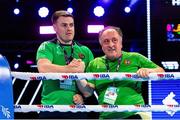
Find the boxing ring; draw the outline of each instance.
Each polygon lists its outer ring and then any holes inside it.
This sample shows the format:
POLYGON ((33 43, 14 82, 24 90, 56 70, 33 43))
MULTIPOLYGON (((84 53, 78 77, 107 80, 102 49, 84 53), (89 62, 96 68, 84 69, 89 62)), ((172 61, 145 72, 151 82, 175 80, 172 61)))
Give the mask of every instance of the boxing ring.
MULTIPOLYGON (((167 112, 171 118, 175 113, 180 111, 180 106, 177 101, 174 102, 172 98, 176 95, 174 94, 176 93, 170 92, 169 96, 166 97, 167 99, 164 99, 163 104, 156 100, 153 103, 154 99, 154 95, 150 95, 151 103, 148 105, 32 105, 34 98, 39 90, 42 84, 42 82, 40 82, 29 104, 30 105, 20 105, 19 102, 24 92, 30 81, 39 81, 51 79, 54 80, 64 80, 68 79, 73 80, 90 79, 89 80, 93 79, 100 80, 105 78, 113 80, 114 79, 123 80, 132 79, 130 80, 143 81, 149 81, 153 82, 151 84, 158 82, 162 82, 162 81, 167 84, 168 80, 175 81, 179 81, 180 79, 180 73, 178 72, 155 73, 151 73, 148 78, 143 78, 139 77, 136 73, 41 73, 19 72, 12 72, 7 61, 4 57, 0 55, 0 119, 14 119, 14 112, 23 112, 21 113, 34 112, 47 111, 54 112, 52 111, 67 112, 69 111, 74 112, 92 112, 90 111, 99 112, 115 112, 113 111, 120 112, 131 111, 140 112, 153 112, 151 113, 167 112), (19 97, 15 103, 14 105, 13 100, 13 90, 12 88, 14 83, 16 79, 21 80, 26 80, 26 83, 19 97), (169 101, 167 101, 168 98, 169 101)), ((152 91, 157 90, 152 87, 152 91)), ((159 85, 162 83, 158 83, 159 85)), ((157 93, 160 91, 156 91, 157 93)), ((179 85, 180 87, 180 82, 179 85)), ((163 89, 165 88, 160 88, 163 89)))

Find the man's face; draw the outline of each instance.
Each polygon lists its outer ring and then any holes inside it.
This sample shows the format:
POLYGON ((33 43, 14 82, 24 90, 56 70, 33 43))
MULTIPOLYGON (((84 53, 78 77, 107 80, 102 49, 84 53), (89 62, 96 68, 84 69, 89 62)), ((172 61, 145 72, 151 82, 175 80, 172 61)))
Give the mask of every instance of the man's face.
POLYGON ((64 17, 62 16, 58 18, 56 22, 56 23, 53 24, 54 30, 55 30, 59 40, 60 40, 61 43, 66 44, 71 44, 74 37, 75 32, 74 31, 74 19, 71 17, 64 17))
POLYGON ((122 42, 122 38, 118 33, 116 30, 112 29, 109 29, 105 30, 102 34, 100 38, 100 42, 102 49, 105 54, 107 58, 113 60, 120 57, 121 56, 122 42))

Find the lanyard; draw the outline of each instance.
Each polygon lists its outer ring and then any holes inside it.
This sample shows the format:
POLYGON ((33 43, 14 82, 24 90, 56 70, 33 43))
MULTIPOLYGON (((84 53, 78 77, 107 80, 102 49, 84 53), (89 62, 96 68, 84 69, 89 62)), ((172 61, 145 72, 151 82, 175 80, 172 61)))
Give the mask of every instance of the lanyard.
POLYGON ((71 55, 69 57, 68 55, 62 44, 58 41, 58 43, 62 49, 64 53, 64 58, 66 62, 66 66, 67 65, 73 60, 73 56, 74 48, 73 47, 74 43, 71 44, 71 55))
MULTIPOLYGON (((118 72, 119 71, 122 58, 122 54, 118 59, 118 65, 116 67, 116 72, 118 72)), ((105 58, 105 63, 107 71, 108 72, 110 72, 110 68, 109 63, 107 58, 105 58)), ((113 79, 113 86, 115 86, 115 81, 113 79)))
MULTIPOLYGON (((118 72, 120 68, 120 64, 122 59, 122 57, 121 55, 118 59, 118 65, 116 67, 116 72, 118 72)), ((110 72, 110 68, 109 63, 107 58, 105 58, 105 63, 107 71, 108 72, 110 72)))

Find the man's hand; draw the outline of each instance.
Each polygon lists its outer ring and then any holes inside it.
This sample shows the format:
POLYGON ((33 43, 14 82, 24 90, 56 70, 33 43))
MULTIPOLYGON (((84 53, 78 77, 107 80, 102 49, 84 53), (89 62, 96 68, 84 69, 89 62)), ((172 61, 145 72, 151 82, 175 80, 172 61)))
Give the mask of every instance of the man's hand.
POLYGON ((165 72, 163 68, 159 67, 155 67, 157 68, 140 68, 137 72, 138 75, 142 77, 149 77, 147 76, 151 73, 155 73, 156 71, 156 73, 161 72, 165 72))
POLYGON ((82 96, 79 94, 75 94, 73 97, 73 102, 76 104, 84 104, 84 102, 82 96))
POLYGON ((145 68, 140 68, 137 72, 138 75, 142 77, 148 77, 149 74, 154 72, 154 70, 153 69, 145 68))
POLYGON ((75 72, 82 73, 83 73, 85 69, 85 63, 80 59, 73 59, 68 65, 69 69, 74 69, 77 71, 75 72))

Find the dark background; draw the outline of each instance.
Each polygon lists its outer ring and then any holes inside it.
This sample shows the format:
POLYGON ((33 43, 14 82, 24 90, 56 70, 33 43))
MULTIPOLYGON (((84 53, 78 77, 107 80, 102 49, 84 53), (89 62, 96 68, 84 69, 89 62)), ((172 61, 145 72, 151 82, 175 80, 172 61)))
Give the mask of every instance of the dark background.
MULTIPOLYGON (((39 25, 51 25, 50 17, 52 13, 56 10, 62 9, 66 10, 70 3, 74 7, 75 25, 76 32, 75 36, 75 40, 81 43, 86 45, 91 48, 95 55, 96 56, 102 55, 102 53, 99 45, 98 40, 97 34, 87 34, 87 24, 104 24, 105 26, 110 25, 120 26, 123 31, 124 35, 124 50, 139 51, 146 56, 146 6, 145 1, 138 2, 132 7, 132 12, 128 14, 124 12, 124 7, 130 3, 130 1, 124 0, 113 0, 108 7, 107 5, 105 16, 98 18, 93 13, 93 8, 98 4, 100 4, 100 2, 93 0, 70 0, 72 1, 64 0, 27 0, 29 1, 24 0, 20 0, 17 4, 15 0, 8 1, 6 0, 1 0, 1 4, 0 11, 1 16, 0 45, 0 53, 7 57, 13 66, 13 61, 16 61, 18 54, 22 55, 22 60, 31 59, 35 62, 35 57, 36 51, 40 43, 46 40, 50 39, 54 37, 54 35, 39 35, 39 25), (38 10, 41 6, 45 6, 49 8, 49 15, 45 18, 40 18, 38 14, 38 10), (14 15, 13 10, 18 5, 22 12, 18 16, 14 15)), ((30 71, 25 69, 24 70, 24 65, 22 71, 30 71)))
MULTIPOLYGON (((180 48, 180 41, 169 42, 167 41, 166 32, 166 25, 169 24, 180 24, 180 6, 172 6, 172 4, 171 0, 151 0, 151 32, 152 38, 151 36, 152 42, 152 60, 153 60, 158 63, 161 64, 161 61, 176 61, 180 62, 180 56, 179 52, 180 48)), ((179 70, 180 69, 176 70, 179 71, 179 70)))
MULTIPOLYGON (((51 39, 56 35, 39 35, 39 26, 52 25, 50 19, 52 13, 56 10, 66 10, 69 5, 73 6, 74 10, 73 14, 75 18, 75 27, 76 31, 75 38, 76 41, 89 47, 93 52, 95 57, 103 55, 100 47, 98 41, 98 34, 87 34, 87 24, 104 24, 105 26, 110 25, 119 26, 122 30, 124 35, 123 42, 123 50, 127 51, 131 51, 138 52, 146 56, 147 56, 147 25, 146 0, 139 0, 133 5, 129 14, 124 12, 124 7, 129 4, 131 0, 112 0, 108 6, 106 6, 104 16, 99 18, 93 14, 93 9, 96 5, 101 3, 102 0, 34 0, 20 0, 17 3, 16 0, 0 0, 0 42, 0 54, 4 55, 8 59, 12 71, 31 72, 37 72, 37 68, 33 68, 26 64, 26 60, 32 60, 34 65, 36 64, 36 60, 35 60, 37 48, 43 41, 51 39), (38 14, 38 9, 43 6, 49 7, 49 15, 45 18, 40 18, 38 14), (14 15, 13 10, 15 7, 19 7, 21 11, 20 15, 14 15), (20 62, 20 66, 16 71, 14 68, 14 63, 20 62)), ((171 0, 151 0, 151 45, 152 51, 151 49, 152 60, 159 65, 162 66, 161 61, 166 61, 171 60, 179 62, 179 54, 180 42, 167 42, 166 37, 166 24, 170 22, 180 23, 180 7, 171 7, 171 0)), ((29 104, 31 98, 39 83, 39 81, 31 81, 26 90, 19 104, 29 104)), ((15 80, 14 89, 14 102, 16 101, 26 82, 26 81, 15 80)), ((16 113, 15 116, 17 118, 36 118, 38 113, 16 113)), ((143 93, 147 104, 147 83, 145 83, 143 87, 145 92, 143 93)), ((40 104, 40 90, 37 96, 33 104, 40 104)), ((180 71, 179 70, 165 70, 168 71, 180 71)))

